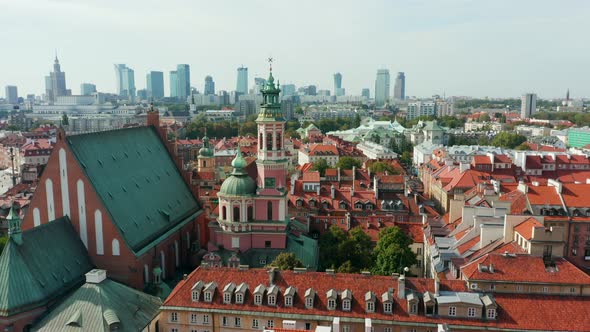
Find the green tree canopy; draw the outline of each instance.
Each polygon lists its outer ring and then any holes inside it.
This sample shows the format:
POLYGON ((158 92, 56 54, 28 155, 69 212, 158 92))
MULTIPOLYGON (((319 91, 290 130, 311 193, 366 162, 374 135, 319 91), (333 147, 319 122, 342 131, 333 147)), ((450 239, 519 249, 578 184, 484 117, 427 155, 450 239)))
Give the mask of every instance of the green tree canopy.
POLYGON ((371 254, 372 246, 371 239, 361 228, 357 227, 351 230, 347 233, 336 225, 332 225, 327 233, 323 234, 320 238, 319 242, 320 248, 320 263, 322 269, 332 268, 336 269, 340 272, 357 272, 371 266, 372 262, 372 258, 371 254))
POLYGON ((312 167, 313 170, 319 171, 321 177, 325 175, 325 170, 330 167, 329 166, 326 160, 327 159, 322 158, 315 161, 312 167))
POLYGON ((391 275, 391 273, 401 273, 404 267, 409 267, 417 263, 416 255, 412 252, 410 245, 414 242, 411 238, 397 226, 394 226, 380 230, 378 243, 373 252, 374 258, 374 263, 372 269, 372 274, 383 275, 391 275))
POLYGON ((297 267, 304 267, 303 263, 292 253, 287 252, 283 252, 278 255, 269 265, 269 266, 278 268, 280 270, 292 270, 297 267))
POLYGON ((0 239, 0 254, 1 254, 5 246, 8 241, 8 237, 6 234, 5 236, 1 236, 0 239))
POLYGON ((490 143, 494 146, 501 147, 513 149, 523 143, 526 142, 527 138, 514 132, 509 132, 503 131, 494 137, 490 143))
POLYGON ((342 169, 352 169, 354 165, 356 168, 360 168, 363 164, 357 159, 352 157, 344 156, 345 157, 341 157, 336 165, 336 167, 340 167, 342 169))
POLYGON ((373 162, 369 167, 372 173, 381 173, 386 171, 391 175, 395 175, 400 173, 390 164, 386 162, 373 162))

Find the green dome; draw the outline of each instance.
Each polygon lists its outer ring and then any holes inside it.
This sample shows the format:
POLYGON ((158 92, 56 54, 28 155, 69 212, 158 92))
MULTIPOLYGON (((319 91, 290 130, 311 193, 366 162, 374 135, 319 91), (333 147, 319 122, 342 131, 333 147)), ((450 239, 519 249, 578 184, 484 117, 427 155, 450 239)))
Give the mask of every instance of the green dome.
POLYGON ((236 155, 232 162, 234 169, 230 176, 222 183, 219 194, 233 196, 243 196, 255 194, 256 189, 256 185, 254 181, 244 170, 247 164, 241 153, 240 147, 238 147, 236 155))
POLYGON ((213 157, 214 153, 213 154, 213 149, 210 148, 209 143, 209 138, 205 135, 202 140, 203 140, 203 146, 199 151, 199 156, 206 157, 213 157))

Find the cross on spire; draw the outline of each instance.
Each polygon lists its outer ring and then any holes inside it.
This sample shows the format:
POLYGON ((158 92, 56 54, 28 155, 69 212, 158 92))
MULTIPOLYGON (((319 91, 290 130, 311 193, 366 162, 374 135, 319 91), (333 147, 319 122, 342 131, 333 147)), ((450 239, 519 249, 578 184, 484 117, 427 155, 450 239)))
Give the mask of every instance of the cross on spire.
POLYGON ((274 58, 270 57, 268 59, 269 64, 269 68, 272 73, 272 65, 273 59, 274 58))

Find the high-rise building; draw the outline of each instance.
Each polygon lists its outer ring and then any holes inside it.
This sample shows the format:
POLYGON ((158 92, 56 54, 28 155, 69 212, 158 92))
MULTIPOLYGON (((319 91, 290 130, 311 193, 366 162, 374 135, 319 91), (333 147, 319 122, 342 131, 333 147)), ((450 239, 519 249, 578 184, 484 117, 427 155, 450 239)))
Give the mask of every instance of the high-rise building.
POLYGON ((6 102, 9 104, 18 104, 18 93, 17 88, 18 87, 9 85, 5 87, 5 94, 6 102))
POLYGON ((266 83, 266 79, 259 77, 255 77, 254 80, 255 86, 254 84, 254 89, 253 93, 257 95, 259 95, 264 87, 264 86, 266 83))
POLYGON ((363 88, 361 94, 362 97, 369 99, 370 97, 370 89, 368 88, 363 88))
POLYGON ((237 69, 237 81, 236 92, 240 94, 247 94, 248 92, 248 68, 242 66, 237 69))
POLYGON ((83 95, 92 95, 92 94, 97 92, 96 87, 96 85, 89 83, 82 83, 80 86, 80 94, 83 95))
POLYGON ((45 80, 46 82, 46 94, 50 101, 55 101, 58 96, 64 96, 69 94, 66 88, 65 73, 61 71, 59 60, 56 55, 54 62, 53 70, 45 80))
POLYGON ((178 64, 176 72, 177 72, 177 97, 182 100, 185 100, 190 94, 191 89, 190 88, 190 68, 188 64, 178 64))
POLYGON ((136 90, 134 78, 134 70, 128 67, 124 64, 114 64, 117 82, 117 92, 119 96, 130 101, 135 101, 136 90))
POLYGON ((170 97, 175 98, 179 97, 178 96, 178 83, 177 85, 178 80, 178 76, 177 71, 171 71, 170 74, 170 97))
POLYGON ((291 96, 295 94, 296 88, 294 84, 284 84, 286 85, 281 85, 282 96, 284 97, 287 96, 291 96))
POLYGON ((146 76, 146 82, 147 98, 160 99, 164 97, 164 85, 163 72, 159 71, 150 71, 146 76))
POLYGON ((537 95, 533 93, 527 93, 522 96, 521 101, 521 119, 523 119, 530 118, 536 111, 536 101, 537 95))
POLYGON ((405 76, 404 72, 398 72, 395 82, 394 89, 394 98, 398 100, 404 100, 405 98, 405 76))
POLYGON ((390 77, 389 70, 385 69, 378 69, 375 84, 375 102, 376 106, 383 106, 388 102, 390 94, 390 77))
POLYGON ((205 77, 204 90, 204 94, 207 95, 211 95, 215 94, 215 83, 213 80, 212 76, 209 76, 209 75, 205 77))
POLYGON ((334 79, 334 94, 337 96, 343 95, 338 93, 341 93, 342 85, 342 74, 338 72, 333 75, 334 79))

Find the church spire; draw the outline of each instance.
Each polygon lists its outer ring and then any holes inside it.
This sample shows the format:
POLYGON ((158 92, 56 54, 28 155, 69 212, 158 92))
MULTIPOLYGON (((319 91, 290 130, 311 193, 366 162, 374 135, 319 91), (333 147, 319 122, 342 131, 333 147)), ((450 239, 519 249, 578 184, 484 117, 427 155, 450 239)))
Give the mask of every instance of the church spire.
POLYGON ((6 218, 8 222, 9 226, 8 233, 10 238, 18 245, 22 244, 21 221, 19 215, 14 210, 14 205, 12 205, 6 218))
POLYGON ((273 59, 269 57, 269 76, 267 82, 265 86, 261 91, 263 95, 263 101, 258 117, 256 121, 284 121, 283 115, 281 109, 279 99, 279 95, 281 91, 278 85, 275 85, 274 78, 272 72, 272 65, 273 59))

